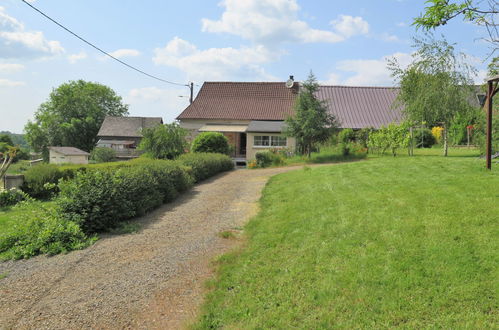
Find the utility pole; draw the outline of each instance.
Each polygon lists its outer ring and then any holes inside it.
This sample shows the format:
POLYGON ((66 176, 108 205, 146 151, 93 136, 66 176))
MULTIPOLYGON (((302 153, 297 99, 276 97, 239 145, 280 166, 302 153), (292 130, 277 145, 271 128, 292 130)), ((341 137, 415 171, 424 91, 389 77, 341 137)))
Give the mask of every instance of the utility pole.
POLYGON ((193 87, 194 85, 192 81, 188 86, 190 89, 190 96, 189 101, 191 105, 193 102, 193 87))

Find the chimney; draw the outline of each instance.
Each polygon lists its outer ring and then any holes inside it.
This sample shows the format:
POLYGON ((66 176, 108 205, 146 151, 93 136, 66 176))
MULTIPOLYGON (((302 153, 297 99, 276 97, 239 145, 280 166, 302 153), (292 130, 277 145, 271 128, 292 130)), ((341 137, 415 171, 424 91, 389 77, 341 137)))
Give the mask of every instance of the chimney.
POLYGON ((291 75, 290 74, 289 79, 294 81, 294 77, 295 76, 291 75))

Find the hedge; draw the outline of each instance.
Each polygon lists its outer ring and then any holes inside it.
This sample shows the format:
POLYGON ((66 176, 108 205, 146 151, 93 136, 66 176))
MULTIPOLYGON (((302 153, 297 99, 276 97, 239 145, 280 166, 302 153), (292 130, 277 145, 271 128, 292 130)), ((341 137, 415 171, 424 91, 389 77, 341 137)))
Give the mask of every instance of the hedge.
POLYGON ((73 179, 63 181, 59 184, 60 192, 57 202, 61 216, 71 221, 79 223, 85 233, 92 233, 106 230, 115 226, 120 222, 145 213, 157 207, 163 203, 173 200, 178 194, 188 189, 194 182, 198 182, 220 172, 232 169, 233 163, 229 157, 221 154, 187 154, 175 161, 165 160, 149 160, 130 163, 134 166, 124 166, 116 168, 110 167, 106 169, 78 171, 73 179))
POLYGON ((178 162, 179 161, 187 166, 191 167, 193 174, 195 182, 198 182, 210 177, 220 172, 226 171, 230 170, 234 168, 234 163, 230 157, 222 154, 210 153, 189 153, 183 155, 178 158, 178 162))

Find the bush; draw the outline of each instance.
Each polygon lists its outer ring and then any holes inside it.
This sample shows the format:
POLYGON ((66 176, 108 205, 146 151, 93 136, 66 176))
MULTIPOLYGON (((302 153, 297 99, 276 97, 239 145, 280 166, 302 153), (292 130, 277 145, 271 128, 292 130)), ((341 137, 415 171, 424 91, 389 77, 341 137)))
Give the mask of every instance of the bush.
POLYGON ((5 258, 14 259, 28 258, 35 255, 43 253, 51 255, 59 253, 83 248, 91 244, 96 238, 89 238, 85 235, 76 222, 67 220, 60 217, 55 211, 44 206, 39 202, 27 202, 29 204, 15 206, 18 207, 29 207, 34 211, 24 213, 17 221, 12 231, 6 234, 0 234, 0 252, 5 258), (31 206, 29 203, 39 203, 40 205, 31 206))
POLYGON ((419 128, 414 130, 414 142, 416 147, 419 148, 431 148, 437 142, 434 135, 433 135, 431 130, 427 128, 419 128))
POLYGON ((50 164, 39 164, 27 170, 24 175, 24 183, 21 189, 31 197, 39 199, 48 199, 58 192, 57 182, 66 174, 56 165, 50 164))
POLYGON ((221 172, 230 170, 234 168, 234 164, 231 158, 225 155, 209 153, 188 153, 190 154, 185 154, 179 157, 178 161, 192 168, 192 174, 196 183, 216 174, 221 172))
POLYGON ((256 163, 258 167, 263 168, 270 166, 272 163, 272 154, 268 151, 260 151, 255 154, 256 159, 256 163))
POLYGON ((144 150, 151 158, 162 159, 173 159, 184 153, 187 146, 186 138, 188 131, 175 122, 170 124, 158 125, 151 128, 146 128, 142 130, 143 137, 139 146, 139 149, 144 150))
POLYGON ((106 147, 95 147, 91 152, 91 159, 98 163, 109 162, 114 161, 116 157, 116 152, 114 149, 106 147))
POLYGON ((179 163, 171 161, 148 161, 150 162, 132 166, 119 168, 115 170, 104 170, 79 172, 74 179, 60 182, 60 197, 57 201, 61 214, 67 219, 80 222, 82 229, 87 233, 97 232, 109 229, 116 226, 121 221, 142 215, 167 201, 171 200, 191 186, 192 180, 189 174, 189 170, 179 163))
POLYGON ((355 132, 350 128, 345 128, 340 131, 338 135, 338 142, 341 143, 347 143, 355 141, 355 132))
POLYGON ((222 133, 216 132, 204 132, 195 137, 192 143, 191 151, 195 153, 217 153, 229 155, 230 148, 227 137, 225 137, 222 133))
POLYGON ((14 189, 6 190, 0 190, 0 207, 12 206, 24 200, 26 200, 30 198, 27 194, 20 190, 13 188, 14 189))

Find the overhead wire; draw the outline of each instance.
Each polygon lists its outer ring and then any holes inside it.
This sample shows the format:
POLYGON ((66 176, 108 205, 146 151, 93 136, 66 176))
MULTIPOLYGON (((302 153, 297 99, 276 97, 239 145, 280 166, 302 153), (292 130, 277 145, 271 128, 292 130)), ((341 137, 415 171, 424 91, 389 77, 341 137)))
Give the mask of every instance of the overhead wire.
POLYGON ((189 84, 180 83, 167 80, 161 78, 150 74, 127 63, 119 59, 105 51, 99 47, 88 41, 52 18, 25 0, 20 0, 24 3, 43 16, 66 31, 90 46, 107 56, 127 67, 153 79, 166 83, 179 86, 185 86, 190 87, 189 84))

